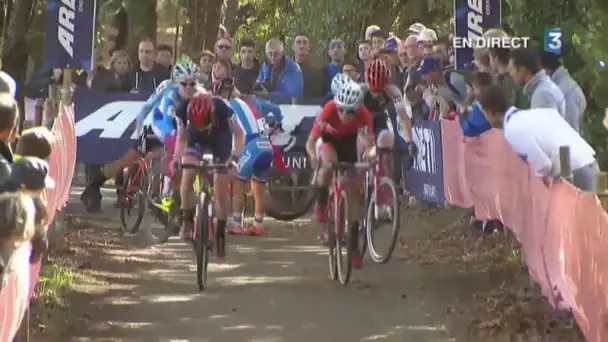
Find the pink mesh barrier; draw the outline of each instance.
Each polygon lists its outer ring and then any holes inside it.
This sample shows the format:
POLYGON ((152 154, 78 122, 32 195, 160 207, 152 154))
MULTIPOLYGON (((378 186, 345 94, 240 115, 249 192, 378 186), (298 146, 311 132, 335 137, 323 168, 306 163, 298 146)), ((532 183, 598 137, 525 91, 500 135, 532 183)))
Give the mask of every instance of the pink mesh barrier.
MULTIPOLYGON (((29 304, 29 300, 33 294, 41 266, 40 263, 30 265, 31 246, 27 244, 19 248, 12 257, 11 261, 14 271, 7 274, 4 286, 0 292, 0 341, 11 341, 17 332, 29 304)), ((53 219, 57 210, 62 210, 67 202, 71 183, 74 174, 76 162, 76 141, 74 115, 73 107, 63 106, 52 130, 55 136, 55 144, 49 159, 50 173, 56 184, 55 189, 47 189, 44 195, 47 206, 50 223, 53 219)))
POLYGON ((547 185, 533 174, 525 162, 514 153, 500 131, 493 130, 475 138, 464 138, 458 122, 442 121, 442 136, 444 179, 446 199, 452 205, 462 207, 474 207, 476 217, 481 220, 498 219, 511 229, 521 244, 530 275, 539 285, 554 307, 564 309, 571 308, 580 327, 589 342, 608 341, 608 322, 607 317, 608 291, 608 217, 595 194, 581 192, 565 181, 559 180, 547 185))

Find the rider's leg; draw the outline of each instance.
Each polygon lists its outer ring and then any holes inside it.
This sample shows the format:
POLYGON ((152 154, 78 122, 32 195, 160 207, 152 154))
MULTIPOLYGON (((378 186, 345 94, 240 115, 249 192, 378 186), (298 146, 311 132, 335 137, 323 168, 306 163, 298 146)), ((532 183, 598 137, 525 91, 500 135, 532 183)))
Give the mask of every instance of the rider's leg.
MULTIPOLYGON (((394 143, 395 139, 392 131, 388 129, 383 129, 385 130, 380 131, 377 137, 377 144, 378 148, 385 149, 391 149, 394 147, 394 143)), ((385 175, 390 176, 393 174, 393 169, 392 154, 381 153, 377 155, 380 159, 381 165, 385 175)))
MULTIPOLYGON (((362 266, 362 257, 359 248, 359 223, 362 216, 362 209, 363 205, 362 200, 363 176, 356 171, 345 180, 344 188, 347 193, 349 215, 348 219, 350 223, 349 233, 352 237, 351 242, 353 243, 352 248, 352 264, 356 269, 362 266)), ((358 153, 357 146, 358 136, 354 136, 349 138, 345 138, 336 145, 337 160, 340 162, 355 163, 358 159, 358 153)))
POLYGON ((263 223, 265 212, 264 197, 270 169, 272 164, 273 156, 273 152, 270 145, 265 149, 260 149, 253 166, 253 178, 251 184, 251 189, 255 204, 254 207, 254 222, 248 232, 253 235, 263 235, 264 231, 263 227, 263 223))
MULTIPOLYGON (((318 222, 327 222, 327 214, 326 207, 327 209, 331 181, 332 177, 332 170, 328 168, 320 168, 316 178, 317 194, 315 210, 315 217, 318 222)), ((330 143, 324 142, 318 146, 317 155, 319 158, 321 164, 332 164, 337 162, 337 156, 334 145, 330 143)))
MULTIPOLYGON (((225 191, 229 189, 232 177, 227 171, 219 171, 214 176, 214 189, 219 190, 214 192, 217 223, 216 236, 216 254, 218 258, 225 258, 225 244, 227 220, 230 209, 230 198, 229 191, 225 191)), ((224 134, 218 136, 212 149, 213 151, 214 159, 220 163, 226 163, 232 154, 232 134, 224 134)))
MULTIPOLYGON (((182 169, 182 179, 180 187, 180 213, 182 224, 180 231, 180 236, 184 239, 191 238, 193 226, 195 201, 194 190, 194 182, 198 171, 194 169, 182 169)), ((194 151, 191 153, 186 153, 182 159, 182 163, 187 164, 197 164, 201 161, 199 155, 194 151)))
POLYGON ((233 188, 232 201, 232 222, 229 231, 232 234, 239 235, 244 233, 242 212, 245 205, 245 198, 241 195, 245 191, 248 179, 244 178, 239 178, 237 175, 232 181, 233 188))

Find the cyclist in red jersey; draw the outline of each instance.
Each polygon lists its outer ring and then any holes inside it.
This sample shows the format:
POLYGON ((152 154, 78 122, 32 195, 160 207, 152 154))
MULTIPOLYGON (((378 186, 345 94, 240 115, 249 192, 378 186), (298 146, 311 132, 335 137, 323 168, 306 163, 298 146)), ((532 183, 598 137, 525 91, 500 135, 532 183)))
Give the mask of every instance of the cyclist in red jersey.
MULTIPOLYGON (((357 146, 363 146, 368 149, 374 146, 372 113, 362 104, 364 90, 361 85, 351 81, 343 86, 334 99, 328 102, 317 117, 307 142, 306 149, 312 163, 330 164, 338 162, 350 162, 354 163, 358 161, 358 151, 357 146)), ((316 178, 317 194, 317 201, 314 214, 315 218, 318 222, 326 222, 328 218, 326 210, 329 194, 329 186, 332 179, 332 170, 323 168, 319 170, 316 178)), ((357 178, 346 183, 346 190, 352 189, 352 195, 348 196, 354 200, 348 202, 351 207, 349 211, 352 215, 351 233, 358 237, 359 224, 358 220, 363 216, 361 210, 363 206, 360 191, 356 191, 361 187, 361 179, 357 178)), ((354 267, 361 267, 362 257, 355 245, 352 262, 354 267)), ((326 242, 325 232, 322 237, 326 242)), ((354 241, 358 241, 357 237, 354 241)))

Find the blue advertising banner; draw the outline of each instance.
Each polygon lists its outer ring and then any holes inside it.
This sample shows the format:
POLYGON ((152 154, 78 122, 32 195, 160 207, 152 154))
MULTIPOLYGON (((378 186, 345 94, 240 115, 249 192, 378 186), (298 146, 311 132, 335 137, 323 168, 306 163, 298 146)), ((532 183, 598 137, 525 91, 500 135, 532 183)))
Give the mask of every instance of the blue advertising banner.
MULTIPOLYGON (((75 109, 77 144, 77 162, 87 164, 104 164, 112 161, 120 157, 137 142, 138 137, 134 135, 135 127, 135 120, 149 94, 139 94, 121 93, 107 94, 96 92, 86 88, 77 88, 73 96, 75 109)), ((315 118, 321 108, 318 104, 310 105, 300 105, 282 104, 280 106, 284 116, 283 123, 284 132, 276 136, 273 141, 274 145, 284 152, 284 163, 291 168, 305 168, 310 166, 306 156, 304 147, 315 118)))
MULTIPOLYGON (((501 0, 454 0, 454 11, 455 15, 454 28, 454 37, 467 38, 475 38, 483 36, 484 32, 492 28, 500 27, 501 22, 501 0)), ((455 52, 456 64, 456 69, 468 69, 473 61, 473 49, 468 47, 466 48, 458 47, 455 52)))
POLYGON ((443 177, 442 148, 441 141, 441 125, 439 121, 418 121, 413 128, 413 139, 418 149, 418 154, 414 161, 412 167, 406 172, 406 185, 411 195, 428 202, 443 204, 445 200, 443 177))
POLYGON ((89 71, 93 69, 93 56, 95 37, 95 28, 96 0, 47 0, 47 8, 45 17, 44 64, 46 69, 55 68, 60 68, 83 69, 89 71))

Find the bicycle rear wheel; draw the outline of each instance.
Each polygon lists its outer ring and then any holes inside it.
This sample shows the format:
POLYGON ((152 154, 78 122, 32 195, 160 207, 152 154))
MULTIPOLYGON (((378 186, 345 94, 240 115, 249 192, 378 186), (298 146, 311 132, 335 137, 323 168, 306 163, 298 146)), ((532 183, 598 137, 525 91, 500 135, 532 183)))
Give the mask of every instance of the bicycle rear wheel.
POLYGON ((342 285, 348 285, 351 277, 352 269, 352 263, 353 243, 350 241, 353 236, 350 231, 350 226, 347 195, 345 191, 341 191, 338 195, 337 200, 333 202, 337 204, 337 217, 334 218, 336 235, 335 242, 337 256, 337 261, 338 279, 342 285))
POLYGON ((120 192, 122 197, 120 200, 120 210, 121 232, 128 234, 135 234, 139 229, 145 212, 147 197, 147 169, 145 165, 141 164, 134 164, 129 167, 127 176, 125 180, 123 190, 120 192), (135 220, 131 223, 129 221, 129 216, 134 215, 135 220))
POLYGON ((329 275, 332 280, 337 280, 338 276, 337 266, 336 243, 336 228, 334 210, 334 205, 333 194, 329 194, 327 210, 328 212, 328 220, 324 224, 324 229, 327 234, 328 256, 329 275))
POLYGON ((372 197, 367 209, 366 222, 366 228, 367 242, 369 250, 369 254, 373 261, 380 264, 386 263, 391 257, 394 250, 399 233, 400 223, 400 206, 394 182, 389 177, 383 177, 378 180, 378 188, 374 191, 379 191, 383 196, 381 205, 376 206, 376 196, 372 197), (381 248, 377 234, 381 223, 388 223, 391 228, 390 240, 388 246, 384 248, 381 248), (390 195, 390 199, 386 198, 390 195))
POLYGON ((206 285, 207 279, 207 272, 210 255, 209 226, 208 208, 209 204, 208 196, 202 193, 197 204, 195 214, 195 247, 197 266, 197 282, 199 291, 203 291, 206 285))

